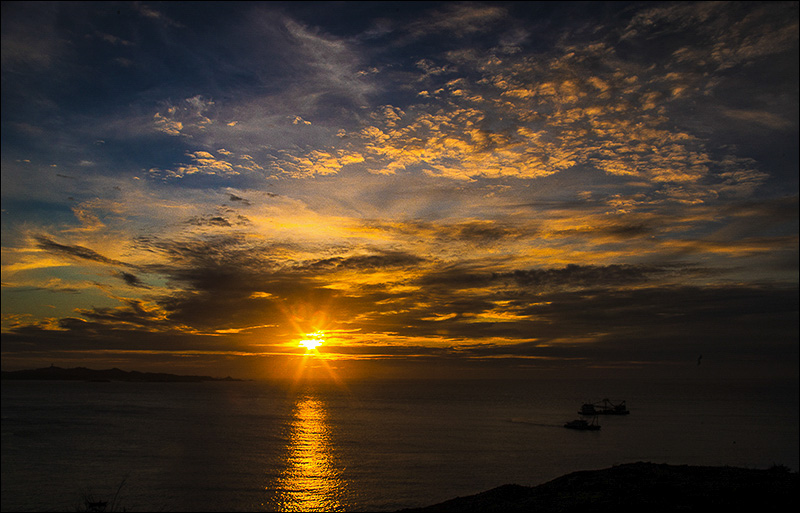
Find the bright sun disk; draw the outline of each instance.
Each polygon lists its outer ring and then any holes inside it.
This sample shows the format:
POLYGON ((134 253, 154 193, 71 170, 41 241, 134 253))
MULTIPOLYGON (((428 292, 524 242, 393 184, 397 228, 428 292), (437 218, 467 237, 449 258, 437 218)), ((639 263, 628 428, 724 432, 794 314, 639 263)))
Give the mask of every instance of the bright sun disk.
POLYGON ((315 349, 323 343, 324 339, 324 334, 320 331, 312 333, 306 334, 304 339, 299 342, 299 345, 303 347, 310 351, 315 349))

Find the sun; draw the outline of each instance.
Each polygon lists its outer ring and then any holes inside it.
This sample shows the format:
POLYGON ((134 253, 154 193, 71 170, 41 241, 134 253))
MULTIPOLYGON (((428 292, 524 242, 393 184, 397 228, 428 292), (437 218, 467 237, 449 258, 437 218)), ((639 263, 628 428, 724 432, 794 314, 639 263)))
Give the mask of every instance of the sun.
POLYGON ((301 341, 300 341, 299 345, 306 348, 308 350, 313 350, 320 346, 321 344, 320 340, 314 339, 305 339, 301 341))
POLYGON ((324 341, 324 334, 321 330, 311 333, 305 334, 303 339, 299 343, 300 347, 305 347, 309 351, 313 351, 317 349, 324 341))

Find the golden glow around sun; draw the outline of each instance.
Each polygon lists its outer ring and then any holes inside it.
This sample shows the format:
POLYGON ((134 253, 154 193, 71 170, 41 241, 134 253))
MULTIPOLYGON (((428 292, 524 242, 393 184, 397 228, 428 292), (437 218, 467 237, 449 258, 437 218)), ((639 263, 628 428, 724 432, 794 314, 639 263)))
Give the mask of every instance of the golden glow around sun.
POLYGON ((324 332, 320 330, 312 333, 305 334, 303 339, 299 343, 300 347, 305 347, 308 351, 312 351, 319 347, 324 342, 325 338, 324 332))

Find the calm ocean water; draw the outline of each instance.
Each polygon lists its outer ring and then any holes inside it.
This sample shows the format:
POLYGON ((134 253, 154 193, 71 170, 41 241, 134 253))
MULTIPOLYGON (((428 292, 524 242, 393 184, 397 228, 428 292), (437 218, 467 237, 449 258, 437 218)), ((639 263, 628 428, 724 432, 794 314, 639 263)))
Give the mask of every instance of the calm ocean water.
POLYGON ((2 511, 71 511, 83 505, 84 494, 109 501, 124 480, 117 502, 126 511, 360 511, 384 511, 426 505, 512 483, 534 486, 575 470, 595 469, 634 461, 702 465, 729 465, 759 468, 782 464, 798 470, 798 392, 796 384, 694 384, 550 380, 506 381, 361 382, 338 386, 327 384, 286 386, 258 382, 169 383, 2 382, 2 511), (627 401, 631 415, 602 417, 599 432, 578 432, 562 428, 563 423, 576 417, 581 403, 605 398, 627 401))

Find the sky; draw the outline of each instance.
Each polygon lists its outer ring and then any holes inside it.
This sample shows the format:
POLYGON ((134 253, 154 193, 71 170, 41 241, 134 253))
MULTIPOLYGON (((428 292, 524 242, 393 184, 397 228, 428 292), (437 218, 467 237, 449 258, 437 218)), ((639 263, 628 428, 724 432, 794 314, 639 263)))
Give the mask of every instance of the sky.
POLYGON ((399 377, 560 376, 713 372, 723 376, 798 376, 798 2, 131 2, 2 2, 2 368, 8 370, 48 366, 105 368, 259 378, 307 375, 399 377))

